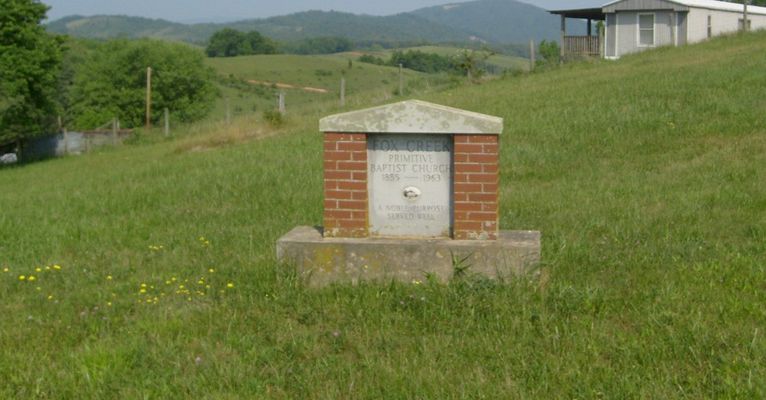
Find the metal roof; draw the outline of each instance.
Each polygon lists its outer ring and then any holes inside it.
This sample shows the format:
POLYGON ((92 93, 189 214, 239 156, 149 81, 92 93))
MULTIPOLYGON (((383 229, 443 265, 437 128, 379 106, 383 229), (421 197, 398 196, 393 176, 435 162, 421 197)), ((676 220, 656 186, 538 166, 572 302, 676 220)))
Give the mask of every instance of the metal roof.
MULTIPOLYGON (((668 2, 691 7, 715 10, 730 11, 743 13, 744 9, 743 4, 712 0, 666 0, 668 2)), ((752 6, 748 6, 748 12, 752 14, 757 14, 766 15, 766 7, 752 6)), ((605 7, 619 3, 625 0, 616 0, 603 5, 602 7, 605 7)))

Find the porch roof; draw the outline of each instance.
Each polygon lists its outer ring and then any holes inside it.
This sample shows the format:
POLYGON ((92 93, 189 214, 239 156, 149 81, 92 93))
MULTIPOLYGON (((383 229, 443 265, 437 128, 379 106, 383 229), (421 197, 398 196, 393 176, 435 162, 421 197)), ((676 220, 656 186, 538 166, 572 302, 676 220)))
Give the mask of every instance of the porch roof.
POLYGON ((605 15, 603 12, 601 7, 596 8, 571 9, 561 10, 554 10, 548 11, 552 14, 562 15, 567 18, 583 19, 600 20, 605 20, 605 15))

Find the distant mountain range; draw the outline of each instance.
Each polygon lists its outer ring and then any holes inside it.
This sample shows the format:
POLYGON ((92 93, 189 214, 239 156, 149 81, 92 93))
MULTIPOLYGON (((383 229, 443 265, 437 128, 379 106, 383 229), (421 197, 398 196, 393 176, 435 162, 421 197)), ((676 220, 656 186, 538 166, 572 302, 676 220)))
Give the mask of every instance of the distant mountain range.
MULTIPOLYGON (((556 40, 559 36, 559 17, 551 15, 543 9, 513 0, 479 0, 420 9, 412 12, 386 16, 370 16, 331 11, 310 11, 262 19, 255 19, 224 23, 183 24, 157 19, 123 16, 71 16, 50 22, 47 26, 48 31, 79 37, 101 39, 120 37, 134 38, 149 37, 203 44, 216 31, 227 27, 244 31, 255 30, 274 39, 282 41, 294 41, 308 38, 334 36, 347 38, 357 42, 406 42, 425 41, 435 43, 458 42, 519 43, 532 39, 556 40)), ((576 23, 569 26, 576 29, 576 23)))

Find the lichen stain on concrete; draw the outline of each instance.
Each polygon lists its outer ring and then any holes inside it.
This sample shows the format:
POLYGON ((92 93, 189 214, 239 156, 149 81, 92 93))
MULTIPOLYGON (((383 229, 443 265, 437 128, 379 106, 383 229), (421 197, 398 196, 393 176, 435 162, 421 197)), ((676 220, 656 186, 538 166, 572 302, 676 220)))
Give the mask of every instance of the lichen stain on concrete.
POLYGON ((314 249, 312 256, 313 265, 314 265, 318 268, 318 272, 331 273, 334 271, 336 263, 336 255, 340 255, 341 253, 340 249, 335 246, 327 246, 314 249))
POLYGON ((496 117, 472 112, 415 100, 410 100, 393 104, 325 117, 320 122, 320 130, 324 132, 345 132, 374 133, 378 132, 399 133, 459 133, 498 134, 502 132, 503 126, 503 119, 496 117))

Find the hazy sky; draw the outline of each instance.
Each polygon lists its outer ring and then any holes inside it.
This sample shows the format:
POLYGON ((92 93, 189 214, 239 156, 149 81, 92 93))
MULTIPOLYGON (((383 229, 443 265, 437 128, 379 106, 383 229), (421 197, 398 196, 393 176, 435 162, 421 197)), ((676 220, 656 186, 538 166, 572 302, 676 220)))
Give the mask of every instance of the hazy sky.
MULTIPOLYGON (((424 7, 455 2, 448 0, 384 0, 380 1, 358 0, 128 0, 41 0, 53 8, 47 13, 50 20, 74 14, 82 15, 115 14, 160 18, 179 22, 220 21, 267 17, 309 10, 332 10, 375 15, 386 15, 409 11, 424 7)), ((605 0, 520 0, 545 8, 571 8, 583 6, 596 6, 609 1, 605 0)))

